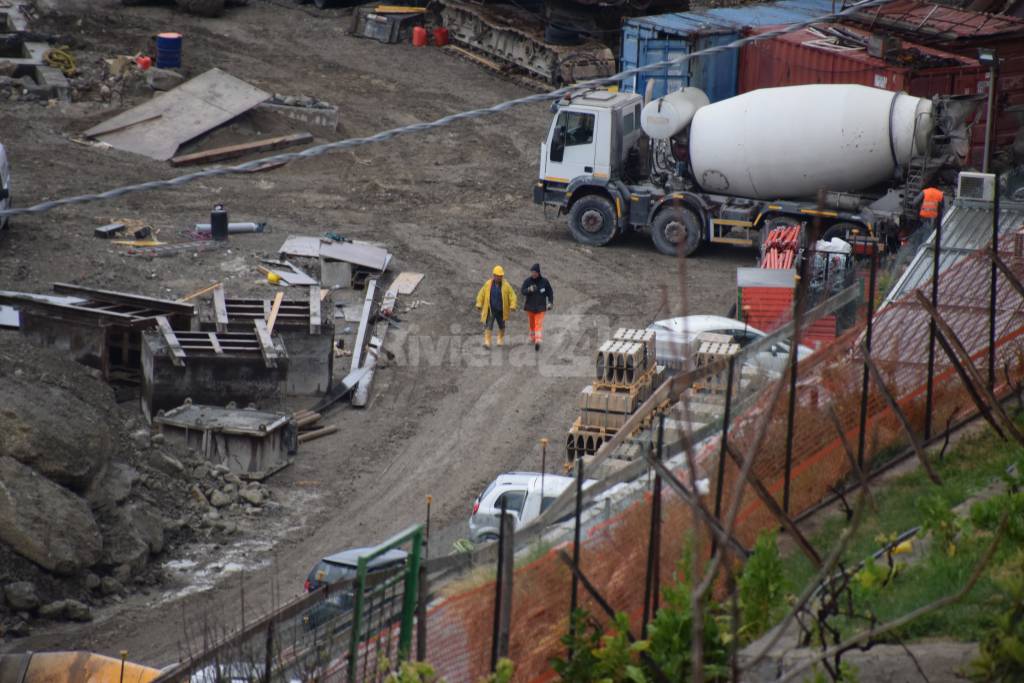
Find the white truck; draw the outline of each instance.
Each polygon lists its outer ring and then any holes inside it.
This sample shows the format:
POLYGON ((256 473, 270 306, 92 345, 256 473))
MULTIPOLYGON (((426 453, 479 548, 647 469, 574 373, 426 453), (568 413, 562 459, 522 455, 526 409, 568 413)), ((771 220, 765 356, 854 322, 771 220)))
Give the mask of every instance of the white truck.
POLYGON ((967 108, 947 98, 926 99, 859 85, 809 85, 756 90, 712 104, 701 90, 687 87, 645 104, 639 95, 596 90, 570 94, 553 105, 554 116, 541 151, 539 178, 534 187, 534 201, 568 216, 569 228, 576 241, 593 246, 605 245, 629 230, 648 231, 658 251, 689 256, 704 242, 758 246, 771 227, 819 218, 823 221, 822 240, 856 234, 890 244, 914 225, 914 197, 935 172, 960 161, 967 145, 961 124, 967 108))

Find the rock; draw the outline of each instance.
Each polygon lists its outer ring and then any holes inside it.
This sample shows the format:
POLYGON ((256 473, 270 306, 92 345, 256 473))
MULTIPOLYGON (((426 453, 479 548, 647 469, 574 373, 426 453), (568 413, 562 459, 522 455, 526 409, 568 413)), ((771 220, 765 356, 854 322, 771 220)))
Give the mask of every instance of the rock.
POLYGON ((150 88, 160 91, 165 91, 170 90, 184 82, 185 79, 183 75, 171 70, 152 67, 146 73, 146 81, 150 88))
POLYGON ((149 554, 162 552, 164 544, 163 531, 164 521, 155 508, 146 503, 137 502, 123 507, 108 511, 103 515, 104 533, 103 562, 109 565, 130 565, 134 570, 139 570, 146 564, 149 554))
POLYGON ((125 463, 116 462, 111 464, 98 476, 94 479, 85 494, 86 498, 94 508, 119 504, 128 498, 134 485, 139 481, 140 475, 136 469, 125 463))
POLYGON ((202 507, 206 507, 210 505, 210 503, 207 497, 199 487, 198 485, 193 485, 190 490, 192 496, 195 501, 202 507))
POLYGON ((55 620, 62 619, 65 615, 67 607, 67 601, 63 600, 59 600, 47 604, 40 607, 38 613, 41 618, 55 620))
POLYGON ((184 466, 178 459, 168 455, 160 455, 160 469, 170 474, 179 474, 184 472, 184 466))
POLYGON ((132 574, 132 567, 126 563, 115 568, 112 575, 116 580, 123 584, 127 583, 130 579, 132 574))
POLYGON ((228 473, 224 475, 224 481, 235 486, 241 486, 242 482, 238 475, 232 472, 228 472, 228 473))
POLYGON ((4 588, 4 597, 8 606, 14 611, 29 610, 34 610, 40 603, 35 586, 32 582, 23 581, 7 584, 4 588))
POLYGON ((231 470, 227 467, 221 464, 217 464, 212 467, 213 474, 219 478, 222 478, 229 474, 231 474, 231 470))
POLYGON ((116 594, 120 594, 124 589, 122 583, 113 577, 103 577, 100 588, 101 594, 105 596, 116 594))
POLYGON ((87 376, 83 368, 77 368, 75 377, 57 379, 7 375, 0 382, 0 456, 8 456, 35 470, 47 478, 76 492, 84 491, 96 475, 100 473, 114 450, 114 439, 109 424, 108 408, 114 404, 109 388, 87 376), (98 391, 109 397, 109 407, 99 400, 89 401, 83 397, 98 391), (62 386, 59 381, 75 381, 74 391, 62 386))
POLYGON ((91 609, 83 603, 73 599, 69 599, 65 601, 65 617, 73 621, 80 622, 87 622, 92 621, 92 616, 91 609))
POLYGON ((262 494, 258 488, 247 488, 239 491, 239 496, 245 501, 251 505, 258 506, 262 504, 264 499, 262 494))
POLYGON ((211 472, 209 467, 206 463, 201 463, 196 465, 192 471, 192 476, 197 479, 205 479, 210 476, 211 472))
POLYGON ((237 500, 237 492, 233 491, 229 492, 226 490, 215 490, 210 498, 210 504, 217 508, 222 508, 231 504, 237 500))
POLYGON ((147 545, 151 554, 159 554, 164 548, 164 535, 165 521, 156 508, 146 503, 137 503, 127 507, 126 511, 137 534, 147 545))
POLYGON ((71 575, 93 565, 100 559, 104 541, 95 520, 86 502, 13 458, 0 457, 0 519, 4 520, 0 527, 0 540, 8 545, 16 552, 44 568, 61 575, 71 575))
POLYGON ((147 449, 151 446, 151 434, 149 429, 145 428, 136 430, 130 435, 133 442, 138 448, 147 449))
POLYGON ((26 620, 19 619, 6 629, 6 634, 15 638, 27 637, 32 632, 26 620))
POLYGON ((220 528, 224 533, 229 535, 237 532, 238 528, 237 524, 230 522, 223 522, 220 524, 220 528))
POLYGON ((163 433, 158 432, 151 437, 151 443, 155 445, 163 445, 165 442, 165 437, 163 433))
POLYGON ((89 591, 94 591, 102 587, 102 581, 99 576, 91 572, 86 574, 85 581, 85 586, 89 591))

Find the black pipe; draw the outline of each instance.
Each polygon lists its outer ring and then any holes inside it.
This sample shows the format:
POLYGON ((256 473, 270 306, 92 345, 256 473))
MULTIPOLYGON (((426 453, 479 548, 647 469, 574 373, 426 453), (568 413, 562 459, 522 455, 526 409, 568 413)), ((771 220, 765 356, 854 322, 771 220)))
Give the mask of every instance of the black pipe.
MULTIPOLYGON (((728 444, 728 435, 731 412, 732 389, 734 376, 735 356, 730 356, 727 375, 727 388, 724 411, 720 453, 718 465, 714 512, 715 518, 721 521, 721 511, 724 483, 726 452, 728 444)), ((717 550, 717 538, 712 538, 712 555, 717 550)))
POLYGON ((499 525, 497 568, 492 636, 491 671, 496 671, 499 649, 500 626, 503 578, 505 532, 505 516, 507 512, 507 502, 506 497, 502 495, 499 525))

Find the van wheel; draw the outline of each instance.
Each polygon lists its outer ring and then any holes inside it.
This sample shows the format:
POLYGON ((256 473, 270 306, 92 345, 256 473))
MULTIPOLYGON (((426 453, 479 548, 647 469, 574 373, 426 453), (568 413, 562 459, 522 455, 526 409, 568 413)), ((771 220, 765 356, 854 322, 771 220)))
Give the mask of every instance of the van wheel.
POLYGON ((616 235, 616 226, 615 215, 612 203, 605 197, 598 195, 588 195, 575 202, 569 212, 568 222, 571 233, 578 242, 591 246, 603 246, 609 243, 616 235))
POLYGON ((495 534, 491 533, 486 533, 488 534, 483 534, 480 538, 479 543, 484 543, 495 542, 499 540, 499 536, 495 534))
POLYGON ((674 256, 681 252, 683 256, 691 256, 701 244, 701 222, 697 215, 690 209, 678 206, 674 206, 662 210, 656 217, 651 227, 652 240, 656 248, 663 254, 674 256))

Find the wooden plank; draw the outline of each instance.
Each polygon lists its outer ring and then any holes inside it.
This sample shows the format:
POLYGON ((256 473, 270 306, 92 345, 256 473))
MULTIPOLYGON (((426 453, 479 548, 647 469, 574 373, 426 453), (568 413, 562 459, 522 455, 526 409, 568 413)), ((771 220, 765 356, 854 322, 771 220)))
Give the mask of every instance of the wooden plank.
POLYGON ((223 350, 215 333, 213 332, 209 332, 208 335, 210 343, 214 350, 218 354, 223 354, 223 350))
POLYGON ((395 279, 392 284, 392 288, 396 288, 398 294, 405 295, 412 294, 424 277, 424 274, 412 272, 402 271, 395 279))
POLYGON ((212 291, 217 288, 221 287, 222 283, 221 282, 217 282, 209 286, 193 292, 192 293, 178 299, 178 303, 183 303, 204 295, 212 291))
POLYGON ((94 301, 101 302, 139 306, 168 314, 178 314, 190 316, 194 313, 193 307, 185 303, 106 290, 97 289, 65 283, 54 283, 52 288, 55 292, 74 295, 94 301))
POLYGON ((215 162, 240 157, 252 152, 262 152, 281 149, 291 146, 307 143, 313 141, 313 136, 307 132, 302 132, 239 144, 220 147, 208 150, 173 157, 170 161, 172 165, 177 166, 215 162))
POLYGON ((278 356, 276 350, 273 345, 271 334, 265 321, 257 318, 254 322, 256 333, 260 344, 260 348, 265 363, 268 368, 275 368, 277 365, 276 361, 278 356))
POLYGON ((275 297, 271 309, 271 310, 266 322, 266 326, 268 333, 272 333, 280 310, 284 295, 282 291, 275 294, 275 297))
POLYGON ((324 288, 320 293, 320 301, 322 302, 329 296, 331 292, 331 288, 324 288))
POLYGON ((319 285, 314 285, 309 288, 309 331, 310 335, 321 335, 321 294, 319 285))
POLYGON ((158 316, 156 319, 157 327, 168 346, 171 356, 172 363, 178 367, 184 366, 185 352, 182 348, 169 322, 165 316, 158 316))
POLYGON ((216 329, 218 333, 222 333, 227 332, 229 320, 227 310, 224 291, 223 287, 218 287, 214 292, 214 305, 216 329))

